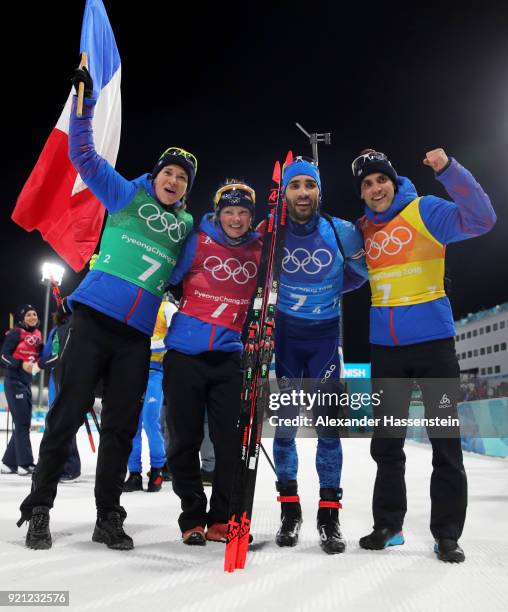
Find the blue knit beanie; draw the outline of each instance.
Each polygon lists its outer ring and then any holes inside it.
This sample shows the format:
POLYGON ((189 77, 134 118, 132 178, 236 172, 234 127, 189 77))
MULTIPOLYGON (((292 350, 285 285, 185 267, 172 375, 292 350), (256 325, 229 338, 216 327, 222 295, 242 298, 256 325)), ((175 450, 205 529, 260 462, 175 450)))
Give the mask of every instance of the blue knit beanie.
POLYGON ((322 194, 321 183, 319 171, 318 167, 313 163, 297 157, 292 163, 285 167, 282 179, 282 191, 284 194, 288 184, 295 176, 303 175, 308 176, 315 180, 318 186, 321 196, 322 194))

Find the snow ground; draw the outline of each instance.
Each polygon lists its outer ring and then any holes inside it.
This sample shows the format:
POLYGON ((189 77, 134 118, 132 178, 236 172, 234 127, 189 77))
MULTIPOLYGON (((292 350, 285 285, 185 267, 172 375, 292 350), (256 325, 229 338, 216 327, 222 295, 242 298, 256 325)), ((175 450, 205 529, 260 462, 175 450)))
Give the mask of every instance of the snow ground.
MULTIPOLYGON (((114 551, 90 541, 95 518, 93 490, 95 458, 82 429, 78 441, 83 463, 83 475, 79 482, 61 485, 51 517, 53 548, 48 551, 34 551, 24 548, 25 524, 20 530, 16 526, 19 503, 29 490, 30 482, 26 477, 0 475, 0 590, 69 590, 71 610, 134 610, 199 612, 279 610, 283 608, 300 611, 348 610, 410 612, 433 610, 460 611, 508 611, 508 461, 466 453, 465 462, 469 480, 469 511, 462 543, 467 559, 461 566, 440 563, 433 553, 429 528, 429 482, 431 459, 429 446, 407 442, 408 513, 405 528, 406 545, 372 553, 359 549, 358 539, 371 528, 370 500, 374 474, 368 440, 352 439, 344 440, 343 503, 341 522, 348 546, 345 554, 329 556, 320 551, 315 524, 319 484, 314 469, 315 439, 298 439, 300 454, 299 490, 305 515, 299 545, 292 549, 279 549, 274 542, 279 510, 275 499, 274 476, 264 457, 260 458, 253 524, 254 543, 248 556, 246 569, 230 574, 223 573, 224 544, 210 543, 205 547, 182 546, 176 521, 180 506, 169 484, 157 495, 140 492, 125 494, 121 499, 129 514, 125 529, 135 539, 134 551, 114 551)), ((39 445, 41 434, 33 434, 34 453, 39 445)), ((271 449, 271 440, 264 440, 266 449, 271 449)), ((0 452, 6 447, 2 433, 0 452)))

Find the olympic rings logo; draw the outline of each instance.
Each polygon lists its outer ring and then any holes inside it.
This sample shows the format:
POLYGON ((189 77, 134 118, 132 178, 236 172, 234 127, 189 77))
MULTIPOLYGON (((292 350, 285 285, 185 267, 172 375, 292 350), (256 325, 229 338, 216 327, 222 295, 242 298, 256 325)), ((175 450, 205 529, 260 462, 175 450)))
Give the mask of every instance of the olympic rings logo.
POLYGON ((377 260, 383 253, 390 256, 398 254, 404 246, 411 242, 413 235, 410 229, 404 226, 397 226, 392 230, 390 234, 382 230, 376 232, 372 238, 368 238, 365 242, 365 248, 367 257, 372 260, 377 260))
POLYGON ((30 346, 34 346, 38 345, 39 341, 37 336, 33 335, 29 335, 31 336, 26 336, 25 339, 26 344, 30 346))
POLYGON ((146 203, 139 207, 138 212, 140 217, 146 221, 148 227, 153 231, 159 233, 166 232, 170 240, 175 243, 181 242, 184 238, 186 234, 186 225, 184 221, 178 221, 174 215, 170 212, 161 212, 159 208, 154 204, 150 203, 146 203))
POLYGON ((219 281, 226 281, 232 278, 234 282, 241 285, 245 284, 251 279, 256 277, 258 269, 257 265, 252 261, 247 261, 242 264, 237 258, 227 258, 224 262, 217 256, 210 255, 204 262, 204 268, 212 274, 213 278, 219 281))
POLYGON ((318 274, 323 269, 331 264, 333 257, 330 251, 322 248, 318 249, 311 253, 306 249, 300 247, 291 252, 284 246, 284 256, 282 260, 282 266, 284 271, 290 274, 296 273, 301 270, 310 275, 318 274))

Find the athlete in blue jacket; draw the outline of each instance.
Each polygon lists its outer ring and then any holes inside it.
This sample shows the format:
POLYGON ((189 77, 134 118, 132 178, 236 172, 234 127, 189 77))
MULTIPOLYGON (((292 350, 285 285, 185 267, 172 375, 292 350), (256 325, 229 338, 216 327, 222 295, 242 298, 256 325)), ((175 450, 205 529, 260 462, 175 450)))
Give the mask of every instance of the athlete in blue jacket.
POLYGON ((47 419, 31 493, 22 503, 20 524, 30 521, 25 544, 30 548, 50 548, 49 510, 53 505, 59 477, 68 454, 71 441, 94 402, 94 391, 99 379, 104 382, 101 436, 97 464, 95 490, 97 520, 92 540, 116 549, 131 549, 134 541, 122 530, 126 513, 119 503, 133 436, 137 428, 142 395, 146 387, 150 352, 150 339, 165 286, 173 269, 186 236, 192 228, 192 218, 185 210, 184 197, 192 186, 197 166, 194 155, 180 149, 172 148, 165 151, 157 162, 152 173, 131 181, 126 180, 98 155, 94 148, 92 126, 94 105, 92 80, 85 68, 75 73, 73 82, 77 89, 79 82, 85 83, 84 109, 82 118, 76 117, 74 100, 69 129, 70 157, 82 179, 108 210, 108 217, 101 241, 100 252, 94 267, 67 300, 73 312, 68 342, 61 356, 62 368, 61 387, 47 419))
MULTIPOLYGON (((385 155, 369 149, 352 162, 356 188, 365 203, 365 216, 358 222, 364 237, 372 299, 370 330, 373 391, 383 393, 381 406, 374 407, 374 417, 381 419, 371 443, 371 453, 378 466, 373 496, 374 531, 360 540, 360 546, 367 549, 382 549, 387 546, 404 543, 402 528, 407 507, 405 481, 405 455, 403 450, 406 427, 385 427, 385 417, 407 418, 413 382, 416 378, 423 394, 426 417, 456 418, 459 369, 454 342, 455 332, 451 307, 444 288, 445 245, 487 233, 497 219, 487 195, 469 172, 440 148, 427 152, 424 163, 433 169, 453 201, 434 196, 419 197, 413 185, 406 177, 399 177, 385 155)), ((441 561, 460 562, 466 558, 458 542, 464 526, 467 503, 467 482, 463 463, 459 427, 440 428, 429 425, 427 429, 433 450, 433 470, 431 478, 431 513, 430 528, 436 542, 435 551, 441 561)))
POLYGON ((167 403, 166 415, 169 434, 168 465, 172 473, 174 491, 180 497, 182 510, 179 521, 183 542, 189 545, 203 545, 208 540, 225 541, 234 468, 238 450, 237 424, 242 381, 241 362, 241 332, 251 297, 255 289, 261 250, 261 241, 258 233, 251 229, 255 200, 254 191, 245 183, 230 181, 219 189, 214 199, 215 212, 204 216, 199 227, 188 239, 171 279, 171 285, 183 281, 183 295, 166 338, 167 353, 164 358, 164 392, 167 403), (203 435, 205 408, 208 415, 210 436, 215 452, 215 467, 209 511, 201 477, 199 453, 203 435))
MULTIPOLYGON (((322 194, 320 174, 316 165, 300 157, 284 170, 282 187, 286 198, 288 214, 275 331, 275 361, 277 378, 281 392, 301 388, 303 378, 311 379, 311 391, 337 392, 340 372, 340 299, 342 293, 355 289, 365 282, 367 277, 361 235, 354 225, 344 220, 325 216, 319 209, 322 194)), ((340 532, 338 512, 342 495, 340 485, 342 462, 342 452, 340 438, 318 426, 316 464, 320 485, 320 498, 317 523, 322 549, 329 554, 344 552, 345 544, 340 532)), ((295 546, 302 519, 297 487, 298 460, 295 439, 297 428, 282 427, 277 428, 274 440, 274 459, 278 481, 276 485, 281 503, 281 526, 275 538, 278 546, 295 546)), ((314 416, 336 416, 337 407, 330 406, 326 413, 314 411, 314 416)), ((298 408, 291 405, 280 417, 296 416, 298 408)))

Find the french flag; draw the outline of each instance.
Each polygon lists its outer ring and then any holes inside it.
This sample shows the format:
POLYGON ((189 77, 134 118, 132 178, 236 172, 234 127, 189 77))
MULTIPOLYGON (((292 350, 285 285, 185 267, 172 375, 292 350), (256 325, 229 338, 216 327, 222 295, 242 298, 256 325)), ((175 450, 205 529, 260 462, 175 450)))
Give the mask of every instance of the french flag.
MULTIPOLYGON (((63 259, 77 272, 84 267, 92 255, 99 239, 105 212, 105 208, 86 186, 70 161, 68 154, 69 119, 74 92, 72 89, 57 124, 51 133, 37 162, 19 196, 12 214, 13 221, 28 231, 38 230, 42 236, 63 259)), ((113 32, 102 0, 87 0, 82 25, 80 49, 88 55, 88 67, 94 82, 94 97, 98 97, 93 122, 93 131, 96 151, 114 167, 118 154, 121 126, 121 97, 120 92, 121 70, 120 58, 113 32)))

